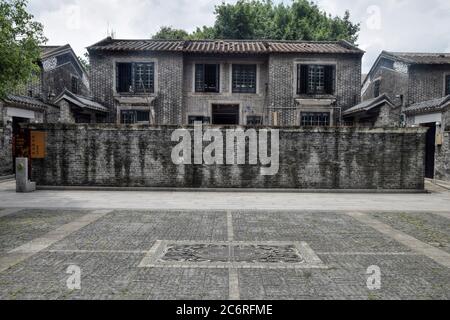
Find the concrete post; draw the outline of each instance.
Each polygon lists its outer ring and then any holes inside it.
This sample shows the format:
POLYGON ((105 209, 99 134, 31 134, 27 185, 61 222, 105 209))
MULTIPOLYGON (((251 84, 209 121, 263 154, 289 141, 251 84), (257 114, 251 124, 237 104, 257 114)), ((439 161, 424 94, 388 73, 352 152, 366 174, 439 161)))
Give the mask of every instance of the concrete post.
POLYGON ((36 190, 36 183, 34 182, 29 181, 28 176, 28 158, 16 158, 16 192, 21 193, 27 193, 32 192, 36 190))

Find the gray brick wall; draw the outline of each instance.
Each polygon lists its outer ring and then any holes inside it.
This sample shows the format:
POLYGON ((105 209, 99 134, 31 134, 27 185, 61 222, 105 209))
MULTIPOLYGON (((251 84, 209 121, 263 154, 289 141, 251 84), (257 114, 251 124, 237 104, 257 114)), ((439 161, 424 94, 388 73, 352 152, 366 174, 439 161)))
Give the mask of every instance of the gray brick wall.
POLYGON ((408 89, 408 74, 399 72, 385 68, 378 68, 374 74, 373 79, 368 86, 366 91, 363 92, 362 96, 362 100, 365 101, 370 99, 375 98, 374 92, 375 80, 380 78, 380 95, 386 93, 391 100, 395 105, 401 105, 406 101, 408 89), (398 96, 403 95, 403 102, 398 96))
POLYGON ((272 54, 269 59, 269 91, 268 104, 271 111, 280 111, 280 125, 299 125, 297 115, 296 104, 294 98, 316 99, 327 98, 336 98, 336 106, 345 110, 359 103, 360 99, 361 75, 361 55, 355 55, 317 54, 306 55, 282 54, 272 54), (336 64, 335 87, 335 94, 331 96, 318 95, 312 96, 308 95, 296 96, 296 63, 312 63, 316 64, 325 63, 336 64))
POLYGON ((450 182, 450 131, 443 132, 443 143, 441 146, 437 146, 436 150, 435 173, 435 178, 439 180, 450 182))
POLYGON ((90 72, 91 86, 91 90, 95 100, 110 109, 107 122, 117 122, 117 115, 115 95, 115 62, 120 61, 156 61, 156 82, 155 93, 149 96, 156 97, 154 104, 155 106, 156 120, 158 124, 182 124, 182 90, 183 68, 183 59, 182 54, 174 53, 125 53, 105 54, 95 53, 91 52, 90 57, 91 68, 90 72))
POLYGON ((12 152, 12 129, 11 124, 7 123, 5 114, 6 112, 6 108, 4 108, 4 104, 0 100, 0 176, 9 175, 13 173, 12 152))
POLYGON ((171 141, 171 134, 177 127, 166 126, 160 127, 93 125, 38 124, 29 126, 33 129, 47 131, 47 157, 41 160, 37 159, 33 161, 33 178, 39 185, 108 186, 160 187, 277 188, 322 189, 424 189, 424 156, 425 130, 420 128, 398 129, 333 128, 309 129, 288 128, 280 130, 280 170, 276 176, 260 176, 260 165, 246 165, 212 166, 200 165, 178 166, 171 162, 171 150, 177 143, 171 141))
POLYGON ((312 63, 328 62, 336 64, 336 90, 334 96, 307 96, 302 98, 335 98, 337 107, 346 109, 360 102, 361 64, 361 55, 346 55, 326 54, 304 55, 281 54, 266 56, 233 55, 221 56, 184 55, 173 53, 107 53, 91 52, 91 90, 96 100, 110 108, 109 122, 116 122, 116 104, 114 100, 115 80, 115 61, 155 59, 158 65, 158 76, 155 106, 158 124, 185 124, 189 115, 198 115, 211 116, 211 104, 234 103, 241 105, 241 124, 245 124, 246 115, 245 110, 252 114, 263 114, 264 107, 269 111, 281 111, 280 118, 282 125, 298 125, 298 114, 294 99, 298 98, 295 93, 296 81, 295 62, 312 63), (230 86, 231 66, 235 63, 258 63, 258 94, 232 94, 230 86), (193 93, 194 63, 221 63, 221 93, 193 93))
POLYGON ((211 104, 235 103, 240 105, 240 124, 246 124, 246 115, 263 115, 264 107, 267 103, 266 98, 266 87, 269 80, 267 56, 221 56, 207 57, 199 55, 188 55, 184 60, 183 95, 183 101, 184 105, 183 110, 183 123, 187 123, 188 116, 192 115, 207 116, 211 117, 211 104), (257 85, 258 89, 256 94, 242 94, 232 93, 231 82, 232 64, 248 63, 257 64, 257 85), (194 71, 196 63, 212 63, 221 65, 220 80, 220 93, 195 93, 194 86, 194 71))
POLYGON ((374 124, 374 127, 399 127, 400 125, 401 106, 393 107, 387 104, 384 104, 380 109, 378 115, 374 124))
POLYGON ((442 124, 443 144, 436 147, 435 166, 435 178, 439 180, 450 182, 450 106, 442 113, 442 124))
POLYGON ((408 87, 408 100, 409 104, 426 101, 431 99, 443 97, 445 93, 444 90, 444 74, 450 74, 450 65, 427 65, 425 66, 414 66, 410 67, 410 79, 408 87))

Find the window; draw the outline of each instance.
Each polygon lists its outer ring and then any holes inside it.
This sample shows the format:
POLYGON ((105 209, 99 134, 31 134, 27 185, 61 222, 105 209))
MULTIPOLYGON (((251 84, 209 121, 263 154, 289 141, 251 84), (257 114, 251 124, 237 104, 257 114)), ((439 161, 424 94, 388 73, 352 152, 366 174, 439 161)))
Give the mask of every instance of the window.
POLYGON ((195 64, 195 92, 219 92, 219 84, 220 64, 195 64))
POLYGON ((322 127, 331 125, 330 124, 330 113, 312 112, 308 112, 310 113, 301 113, 301 126, 311 127, 316 126, 320 126, 322 127))
POLYGON ((252 126, 262 125, 263 124, 262 117, 263 116, 247 116, 247 125, 252 126))
POLYGON ((374 83, 374 98, 379 97, 380 95, 380 88, 381 82, 380 80, 376 80, 374 83))
POLYGON ((121 111, 121 123, 125 124, 144 123, 149 123, 150 119, 150 115, 149 111, 128 110, 125 110, 121 111))
POLYGON ((117 66, 117 92, 124 93, 131 92, 133 91, 132 82, 132 64, 130 63, 118 63, 117 66))
POLYGON ((301 65, 299 64, 297 68, 297 94, 334 94, 334 74, 335 66, 327 65, 301 65))
POLYGON ((447 75, 445 79, 445 95, 450 95, 450 75, 447 75))
POLYGON ((257 65, 247 65, 233 65, 232 70, 232 93, 256 93, 256 83, 257 65))
POLYGON ((210 124, 210 117, 202 116, 189 116, 188 119, 188 124, 192 125, 193 124, 196 122, 202 122, 204 124, 210 124))
POLYGON ((144 93, 154 93, 154 63, 138 63, 134 65, 135 92, 144 93))
POLYGON ((116 79, 117 86, 116 90, 120 93, 154 93, 154 76, 155 72, 154 67, 154 63, 118 63, 116 68, 117 70, 117 81, 116 79))
POLYGON ((72 76, 71 79, 71 92, 75 94, 78 94, 79 92, 79 82, 77 77, 72 76))

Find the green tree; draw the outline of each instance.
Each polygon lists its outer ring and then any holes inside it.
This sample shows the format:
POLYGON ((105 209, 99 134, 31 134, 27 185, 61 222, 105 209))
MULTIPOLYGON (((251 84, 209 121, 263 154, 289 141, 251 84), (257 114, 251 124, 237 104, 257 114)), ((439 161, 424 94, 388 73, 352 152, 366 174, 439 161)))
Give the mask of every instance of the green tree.
POLYGON ((185 40, 189 38, 189 34, 185 31, 180 29, 175 29, 171 27, 165 26, 164 26, 160 28, 160 29, 156 34, 152 36, 152 39, 159 40, 185 40))
MULTIPOLYGON (((182 35, 179 39, 255 39, 324 41, 345 40, 356 43, 361 25, 352 23, 350 19, 350 12, 346 12, 343 17, 336 16, 334 17, 321 10, 315 3, 307 0, 292 0, 292 4, 275 4, 270 0, 239 0, 234 4, 223 3, 215 7, 214 13, 216 17, 214 25, 210 27, 204 26, 189 34, 181 30, 175 30, 182 35)), ((162 33, 161 39, 173 39, 173 32, 167 32, 167 37, 162 33)))
POLYGON ((2 0, 0 3, 0 98, 5 97, 8 92, 10 92, 20 85, 30 80, 39 70, 37 63, 40 57, 40 45, 47 41, 43 34, 43 27, 40 23, 33 21, 33 16, 26 11, 27 4, 27 0, 2 0))
POLYGON ((86 51, 83 55, 84 56, 78 56, 78 59, 83 67, 84 67, 87 72, 89 72, 90 68, 90 64, 89 55, 86 51))

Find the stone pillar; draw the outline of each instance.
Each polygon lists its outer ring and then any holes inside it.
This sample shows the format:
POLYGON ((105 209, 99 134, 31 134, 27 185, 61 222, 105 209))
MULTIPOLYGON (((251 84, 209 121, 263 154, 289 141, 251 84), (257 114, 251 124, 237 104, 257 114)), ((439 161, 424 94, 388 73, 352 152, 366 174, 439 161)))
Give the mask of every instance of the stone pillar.
POLYGON ((32 192, 36 190, 36 184, 35 182, 31 182, 28 178, 28 158, 16 158, 16 192, 21 193, 27 193, 32 192))

